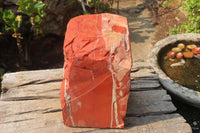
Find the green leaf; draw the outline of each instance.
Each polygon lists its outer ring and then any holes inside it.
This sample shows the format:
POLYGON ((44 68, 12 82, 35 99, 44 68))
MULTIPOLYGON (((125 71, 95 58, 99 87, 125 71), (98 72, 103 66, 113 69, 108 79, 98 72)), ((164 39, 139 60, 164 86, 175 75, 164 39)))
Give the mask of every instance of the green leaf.
POLYGON ((35 9, 40 8, 44 8, 45 6, 45 4, 41 1, 39 1, 34 4, 34 8, 37 8, 35 9))
POLYGON ((40 19, 39 15, 38 15, 34 17, 35 26, 38 27, 40 26, 41 22, 41 17, 40 19))
POLYGON ((2 24, 3 20, 3 8, 0 8, 0 21, 2 24))
POLYGON ((35 23, 40 23, 41 21, 40 17, 37 15, 37 17, 36 15, 34 19, 35 23))
POLYGON ((38 34, 35 32, 39 31, 39 29, 40 25, 42 21, 41 17, 42 19, 46 14, 44 10, 45 10, 46 4, 41 1, 29 0, 19 0, 17 3, 17 4, 19 7, 18 6, 18 11, 20 11, 22 13, 27 15, 31 18, 32 18, 34 19, 30 19, 30 23, 32 24, 32 28, 35 33, 38 34))
POLYGON ((0 69, 0 75, 3 75, 5 73, 5 69, 1 68, 0 69))
POLYGON ((85 15, 89 15, 90 13, 86 11, 87 12, 83 11, 84 16, 85 15))
POLYGON ((31 0, 19 0, 16 4, 19 6, 18 11, 23 13, 29 16, 34 16, 36 13, 36 9, 34 7, 35 1, 31 0))
POLYGON ((7 10, 3 12, 3 19, 5 23, 5 30, 7 31, 11 31, 9 30, 13 31, 16 31, 20 28, 22 20, 21 21, 19 14, 17 17, 11 10, 7 10))

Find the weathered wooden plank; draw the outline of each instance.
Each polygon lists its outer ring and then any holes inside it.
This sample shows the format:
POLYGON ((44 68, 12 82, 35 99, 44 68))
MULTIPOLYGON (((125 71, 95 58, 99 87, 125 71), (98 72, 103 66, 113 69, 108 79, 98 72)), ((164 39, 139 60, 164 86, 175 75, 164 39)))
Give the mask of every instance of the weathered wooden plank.
POLYGON ((181 116, 178 114, 163 114, 161 115, 152 115, 141 117, 131 117, 126 119, 126 127, 129 128, 125 133, 162 133, 192 133, 191 129, 189 125, 183 122, 185 121, 183 117, 179 117, 181 116), (131 126, 134 125, 136 126, 131 126))
MULTIPOLYGON (((176 109, 171 102, 171 98, 166 93, 166 91, 161 88, 155 90, 137 91, 131 91, 128 104, 127 116, 125 122, 126 124, 125 129, 105 129, 83 128, 73 128, 64 126, 62 119, 61 109, 60 104, 59 91, 62 79, 62 69, 56 69, 52 70, 48 70, 25 72, 14 73, 8 74, 4 77, 3 86, 5 89, 8 88, 8 91, 2 95, 0 102, 0 133, 23 133, 21 132, 31 133, 39 132, 46 133, 55 133, 88 132, 127 132, 134 133, 138 132, 143 133, 148 132, 152 133, 163 132, 163 133, 174 132, 181 131, 179 132, 187 133, 191 129, 188 124, 186 124, 184 119, 179 115, 173 113, 176 109), (175 129, 171 130, 172 126, 175 129)), ((150 77, 146 78, 145 75, 143 76, 138 75, 138 82, 142 82, 146 79, 150 80, 150 77)), ((137 83, 136 78, 133 82, 137 83)))
POLYGON ((145 68, 143 69, 139 69, 139 70, 135 72, 131 72, 130 77, 131 77, 131 81, 132 79, 141 78, 157 78, 157 75, 154 70, 145 68))
POLYGON ((144 83, 155 83, 159 84, 159 81, 154 79, 146 79, 142 78, 138 78, 133 80, 132 79, 131 84, 144 83))
MULTIPOLYGON (((96 129, 90 128, 73 128, 67 127, 63 125, 60 107, 60 103, 59 99, 52 99, 50 100, 32 100, 26 101, 28 100, 21 101, 1 101, 0 103, 5 102, 7 107, 4 106, 4 109, 6 109, 7 114, 0 118, 0 127, 1 131, 5 131, 5 133, 10 133, 14 132, 18 133, 25 132, 29 133, 36 132, 48 132, 55 133, 60 132, 58 133, 67 132, 80 132, 89 131, 93 130, 96 131, 96 129)), ((141 129, 145 128, 145 131, 149 131, 153 133, 158 130, 158 131, 162 130, 163 131, 168 131, 169 126, 166 126, 170 121, 175 124, 180 123, 179 127, 175 127, 179 129, 184 127, 182 126, 186 126, 183 121, 179 119, 181 115, 177 115, 176 119, 170 114, 168 115, 163 115, 169 111, 165 110, 167 112, 158 113, 160 112, 149 112, 148 106, 149 103, 145 104, 145 106, 139 106, 142 100, 138 100, 137 105, 132 108, 126 113, 128 114, 125 121, 126 124, 125 129, 121 130, 97 130, 100 132, 125 132, 123 131, 129 132, 133 132, 144 131, 141 129), (137 113, 141 111, 140 115, 134 114, 133 117, 129 117, 130 112, 133 108, 137 113), (175 119, 175 122, 172 120, 169 119, 175 119), (157 122, 162 125, 156 124, 157 122), (145 115, 145 111, 150 113, 146 113, 145 115), (164 119, 166 121, 164 124, 164 119), (161 116, 165 116, 164 118, 161 116), (155 128, 154 130, 151 128, 155 128), (144 110, 147 109, 147 111, 144 110)), ((128 110, 132 106, 134 101, 128 103, 128 110)), ((132 92, 130 96, 130 102, 133 97, 132 92)), ((168 99, 166 96, 163 100, 168 99)), ((179 130, 175 129, 174 133, 179 130)), ((157 104, 151 106, 153 106, 157 107, 157 104)), ((160 111, 158 109, 153 111, 160 111)), ((188 130, 190 127, 185 128, 188 130)), ((169 110, 170 112, 173 110, 169 110)))
POLYGON ((169 95, 167 95, 165 90, 151 90, 149 91, 142 91, 130 92, 130 95, 128 104, 127 115, 130 116, 144 116, 148 115, 157 114, 170 113, 176 111, 176 109, 174 105, 172 104, 171 99, 169 95))
POLYGON ((144 79, 136 79, 132 81, 131 82, 131 90, 147 90, 155 88, 159 88, 160 86, 160 84, 158 80, 144 79))
POLYGON ((134 63, 134 65, 132 69, 138 70, 134 72, 132 71, 130 75, 131 79, 131 90, 147 90, 156 88, 160 87, 160 84, 158 80, 158 77, 154 70, 152 69, 151 68, 147 63, 143 62, 138 62, 134 63))
POLYGON ((134 62, 131 69, 132 72, 138 71, 140 69, 145 69, 143 68, 151 69, 152 68, 148 63, 144 62, 134 62))
POLYGON ((47 82, 51 82, 60 81, 62 79, 63 75, 63 69, 50 69, 52 70, 47 70, 29 71, 25 71, 13 73, 5 74, 3 78, 4 79, 2 82, 2 89, 6 91, 10 88, 14 88, 24 86, 31 84, 42 84, 47 82))
POLYGON ((31 84, 26 86, 16 87, 12 88, 12 90, 9 89, 5 94, 4 92, 1 96, 1 99, 5 101, 12 101, 17 100, 15 101, 25 100, 29 100, 46 99, 50 99, 56 97, 54 98, 58 98, 59 95, 58 94, 60 89, 61 83, 61 81, 57 81, 59 82, 51 82, 43 84, 35 84, 31 85, 31 84), (55 95, 56 94, 58 95, 55 95))
POLYGON ((127 117, 125 121, 126 125, 125 124, 125 129, 91 129, 84 132, 74 132, 77 133, 102 133, 100 132, 105 133, 192 133, 190 126, 184 123, 181 122, 184 121, 183 117, 179 117, 181 116, 178 114, 173 114, 171 115, 165 114, 163 115, 155 116, 137 117, 127 117), (134 120, 134 125, 133 123, 134 120), (147 124, 144 124, 145 123, 147 124))
POLYGON ((158 79, 158 77, 154 70, 152 68, 148 63, 144 62, 134 62, 134 64, 132 65, 130 77, 131 77, 131 80, 137 79, 137 78, 152 79, 158 79))

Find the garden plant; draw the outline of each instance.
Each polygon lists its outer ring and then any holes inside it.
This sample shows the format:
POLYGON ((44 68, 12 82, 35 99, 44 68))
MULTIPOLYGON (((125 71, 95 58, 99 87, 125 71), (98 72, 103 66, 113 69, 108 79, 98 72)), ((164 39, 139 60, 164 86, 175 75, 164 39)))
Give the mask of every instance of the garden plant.
MULTIPOLYGON (((185 33, 200 33, 200 1, 198 0, 182 0, 181 4, 180 5, 179 4, 177 8, 182 7, 183 7, 183 8, 187 13, 187 20, 179 27, 174 29, 170 29, 170 33, 172 34, 185 33)), ((163 7, 167 7, 168 4, 174 0, 167 0, 163 3, 163 7)))
POLYGON ((110 12, 112 9, 112 7, 115 1, 117 4, 117 13, 119 13, 119 0, 89 0, 83 1, 85 0, 80 0, 82 7, 84 15, 85 14, 89 14, 91 13, 87 11, 85 7, 85 5, 90 8, 94 8, 94 13, 96 14, 100 12, 110 12))
POLYGON ((31 30, 30 34, 31 38, 26 39, 30 41, 30 39, 37 36, 42 33, 40 26, 42 22, 42 20, 45 16, 46 14, 44 10, 46 5, 41 1, 27 0, 20 0, 16 3, 18 6, 17 14, 10 10, 3 10, 3 8, 0 8, 0 26, 1 28, 0 35, 9 34, 13 35, 11 36, 15 38, 16 38, 17 45, 18 49, 18 54, 19 52, 21 62, 26 63, 30 63, 29 53, 28 46, 29 43, 22 44, 20 40, 24 39, 21 32, 24 32, 20 29, 22 29, 24 25, 23 24, 25 20, 23 19, 28 17, 29 18, 29 22, 31 26, 31 30))

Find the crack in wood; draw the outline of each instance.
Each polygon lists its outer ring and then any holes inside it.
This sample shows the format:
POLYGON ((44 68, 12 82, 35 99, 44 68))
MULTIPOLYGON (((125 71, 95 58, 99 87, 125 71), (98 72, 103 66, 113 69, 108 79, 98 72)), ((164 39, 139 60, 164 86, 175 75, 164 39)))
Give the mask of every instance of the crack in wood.
POLYGON ((49 108, 47 109, 39 110, 35 110, 23 112, 17 113, 13 115, 21 115, 35 112, 44 112, 48 110, 49 110, 49 108))
POLYGON ((138 80, 136 79, 147 80, 158 80, 159 79, 157 74, 153 74, 155 75, 151 75, 147 76, 149 75, 145 76, 137 77, 131 80, 138 80))
POLYGON ((52 110, 51 110, 43 112, 43 114, 48 113, 54 113, 61 112, 63 110, 61 109, 54 109, 52 110))
POLYGON ((162 90, 162 88, 158 87, 153 87, 155 88, 151 87, 153 88, 137 88, 139 89, 134 88, 130 88, 130 91, 133 92, 140 92, 144 91, 157 90, 162 90))
POLYGON ((40 93, 40 94, 49 92, 58 91, 59 93, 60 89, 61 88, 58 88, 49 90, 41 92, 40 93))
POLYGON ((140 66, 132 68, 131 67, 131 72, 136 72, 141 70, 142 69, 152 69, 152 70, 154 69, 150 66, 140 66))
POLYGON ((53 80, 50 80, 37 83, 38 84, 43 84, 55 82, 60 82, 64 79, 57 79, 53 80))
POLYGON ((19 85, 17 86, 20 87, 28 85, 35 84, 41 80, 35 80, 33 81, 19 85))
POLYGON ((22 101, 31 100, 35 100, 48 99, 57 99, 61 97, 46 96, 28 96, 26 97, 16 97, 4 98, 0 101, 22 101))
POLYGON ((135 79, 131 80, 131 83, 135 84, 138 83, 159 83, 159 81, 155 79, 135 79))
POLYGON ((165 111, 153 112, 149 112, 141 114, 136 114, 130 113, 132 114, 126 114, 126 117, 138 117, 151 116, 156 116, 169 114, 173 114, 178 113, 176 111, 172 110, 170 111, 165 111))
POLYGON ((1 123, 0 124, 2 124, 15 123, 25 121, 31 120, 35 118, 28 118, 30 119, 25 119, 12 121, 9 121, 1 123))
POLYGON ((19 85, 17 86, 20 87, 30 85, 39 84, 43 84, 55 82, 60 82, 63 80, 61 79, 53 79, 55 80, 51 80, 45 81, 37 80, 26 83, 19 85))

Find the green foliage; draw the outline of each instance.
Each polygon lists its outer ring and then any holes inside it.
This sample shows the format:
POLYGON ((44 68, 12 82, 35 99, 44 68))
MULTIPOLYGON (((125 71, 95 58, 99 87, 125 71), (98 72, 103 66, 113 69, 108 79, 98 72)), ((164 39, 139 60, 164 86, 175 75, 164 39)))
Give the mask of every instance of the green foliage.
MULTIPOLYGON (((28 62, 28 58, 27 55, 29 54, 27 49, 24 49, 23 51, 23 47, 20 40, 23 39, 23 38, 19 32, 19 29, 23 26, 22 23, 22 16, 25 16, 30 18, 30 22, 32 26, 31 28, 33 32, 34 33, 30 35, 37 35, 41 33, 40 26, 42 22, 43 17, 47 16, 46 15, 45 10, 46 5, 41 1, 29 0, 18 0, 17 4, 18 6, 18 14, 20 13, 22 15, 19 15, 14 14, 11 10, 4 10, 4 12, 2 8, 0 8, 0 35, 1 35, 5 32, 9 32, 9 33, 13 32, 12 37, 16 38, 17 45, 19 54, 20 54, 21 58, 21 60, 25 59, 26 62, 28 62), (24 55, 26 56, 24 59, 24 55)), ((25 46, 27 45, 26 43, 25 46)))
POLYGON ((4 79, 3 78, 3 74, 4 76, 5 70, 2 68, 0 68, 0 78, 1 76, 0 80, 4 79))
MULTIPOLYGON (((37 34, 41 32, 41 30, 39 28, 41 24, 42 20, 42 19, 46 14, 44 10, 46 6, 42 1, 26 0, 20 0, 17 2, 18 8, 18 12, 22 12, 21 13, 29 16, 30 18, 30 22, 35 33, 37 34)), ((0 25, 4 25, 5 31, 12 31, 17 32, 21 26, 22 22, 22 16, 20 15, 16 15, 10 10, 5 10, 4 12, 2 8, 0 8, 0 25)), ((2 31, 2 30, 0 31, 1 33, 2 31)))
POLYGON ((100 3, 99 6, 99 8, 105 11, 110 11, 110 6, 108 4, 100 3))
POLYGON ((2 68, 0 68, 0 93, 1 91, 1 81, 3 80, 3 76, 5 72, 6 71, 2 68))
POLYGON ((38 16, 40 15, 36 15, 34 18, 34 22, 36 27, 39 28, 40 25, 42 21, 40 17, 38 16))
POLYGON ((4 27, 3 14, 3 8, 0 8, 0 35, 2 35, 4 31, 4 27))
POLYGON ((40 17, 44 17, 46 14, 44 11, 46 5, 41 1, 27 0, 19 0, 17 3, 18 7, 19 5, 18 11, 23 13, 31 17, 34 17, 38 15, 40 17))
POLYGON ((170 32, 171 34, 186 33, 200 33, 200 1, 198 0, 183 0, 183 3, 182 1, 181 5, 187 13, 188 15, 187 21, 186 21, 179 27, 175 29, 171 29, 170 32))
MULTIPOLYGON (((95 13, 104 12, 110 12, 112 7, 113 3, 116 2, 118 3, 118 7, 119 5, 119 0, 90 0, 89 5, 89 7, 93 7, 95 9, 95 13)), ((88 15, 86 14, 91 14, 87 12, 89 11, 85 11, 85 9, 82 9, 84 10, 83 13, 83 14, 88 15)), ((79 0, 81 1, 83 0, 79 0)))
POLYGON ((30 21, 32 25, 32 28, 34 32, 37 35, 42 32, 41 31, 39 28, 42 21, 42 18, 47 15, 46 14, 45 11, 44 12, 46 6, 42 1, 26 0, 19 0, 17 3, 18 7, 19 5, 18 11, 29 16, 30 17, 30 21))
POLYGON ((83 11, 84 16, 85 15, 89 15, 90 13, 86 11, 83 11))
POLYGON ((100 2, 100 0, 91 0, 91 6, 96 7, 94 8, 98 8, 98 6, 100 2))
POLYGON ((0 23, 3 23, 3 8, 0 8, 0 23))
POLYGON ((15 15, 11 10, 7 10, 3 12, 3 19, 5 23, 5 29, 6 31, 10 31, 17 32, 19 29, 21 25, 22 21, 22 16, 20 15, 15 15))
POLYGON ((105 3, 101 0, 91 0, 91 6, 95 8, 97 11, 97 9, 100 10, 98 9, 105 11, 109 11, 110 9, 110 5, 107 4, 109 3, 105 3))
POLYGON ((167 7, 170 3, 172 0, 167 0, 163 2, 162 6, 163 8, 167 8, 167 7))

